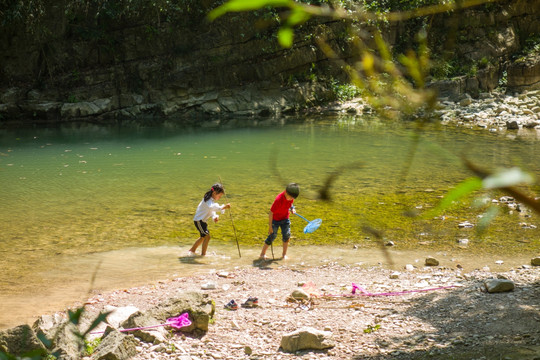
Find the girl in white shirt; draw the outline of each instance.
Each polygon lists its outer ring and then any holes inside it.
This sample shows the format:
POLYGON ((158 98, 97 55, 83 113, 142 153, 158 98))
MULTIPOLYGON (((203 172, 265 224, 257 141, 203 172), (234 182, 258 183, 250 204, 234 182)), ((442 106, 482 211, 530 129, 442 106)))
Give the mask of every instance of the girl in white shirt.
POLYGON ((195 251, 202 242, 202 247, 201 256, 205 256, 210 239, 210 235, 207 226, 207 220, 211 217, 215 223, 218 221, 220 217, 215 213, 220 210, 223 214, 226 209, 230 208, 230 204, 221 205, 216 202, 224 195, 224 190, 222 185, 216 182, 209 191, 207 191, 198 206, 194 218, 194 223, 201 236, 196 241, 188 252, 188 256, 195 256, 195 251))

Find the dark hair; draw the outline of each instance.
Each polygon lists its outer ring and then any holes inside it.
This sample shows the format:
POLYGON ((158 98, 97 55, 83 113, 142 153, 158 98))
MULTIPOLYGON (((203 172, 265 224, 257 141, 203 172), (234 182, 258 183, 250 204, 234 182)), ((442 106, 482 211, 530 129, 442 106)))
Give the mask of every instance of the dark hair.
POLYGON ((286 189, 286 193, 288 194, 295 199, 298 197, 300 192, 299 187, 297 183, 291 183, 287 185, 286 189))
POLYGON ((215 183, 211 188, 211 189, 204 194, 204 200, 205 202, 209 200, 212 196, 213 192, 218 193, 224 193, 224 189, 222 185, 218 183, 215 183))

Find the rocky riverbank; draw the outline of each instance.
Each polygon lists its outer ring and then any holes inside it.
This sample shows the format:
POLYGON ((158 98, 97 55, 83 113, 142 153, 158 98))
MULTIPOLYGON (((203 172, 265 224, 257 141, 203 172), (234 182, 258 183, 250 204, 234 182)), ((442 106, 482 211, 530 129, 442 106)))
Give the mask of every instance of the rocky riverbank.
MULTIPOLYGON (((468 93, 452 99, 445 97, 440 99, 439 104, 433 115, 436 121, 448 126, 457 126, 475 129, 485 129, 491 132, 504 132, 508 130, 516 130, 521 133, 530 129, 528 133, 535 135, 540 129, 540 90, 531 90, 513 94, 501 90, 497 90, 490 93, 480 93, 478 97, 473 99, 468 93)), ((309 110, 308 113, 338 114, 348 114, 352 115, 369 114, 373 111, 361 98, 346 102, 309 110)))
POLYGON ((291 359, 300 356, 312 359, 336 358, 341 359, 407 359, 433 357, 440 359, 448 358, 479 359, 537 359, 540 355, 540 277, 539 268, 524 266, 503 273, 492 272, 487 264, 479 269, 451 269, 439 267, 409 266, 407 270, 396 271, 377 267, 345 266, 334 264, 312 268, 305 268, 278 262, 256 267, 228 272, 217 271, 212 275, 167 280, 156 285, 98 295, 89 300, 89 310, 97 311, 109 306, 134 306, 141 309, 157 304, 176 294, 187 291, 204 291, 216 302, 216 315, 206 334, 199 336, 173 334, 166 342, 158 344, 139 343, 135 359, 181 359, 186 360, 251 358, 256 359, 291 359), (326 332, 334 346, 325 350, 300 350, 292 354, 279 350, 283 335, 306 327, 326 332), (382 293, 421 290, 451 286, 457 287, 421 292, 406 293, 392 296, 325 297, 324 294, 351 295, 351 283, 355 283, 372 293, 382 293), (485 280, 504 277, 515 283, 513 292, 486 293, 485 280), (240 308, 235 311, 224 310, 224 305, 233 299, 241 305, 250 296, 259 297, 259 308, 240 308), (289 301, 290 294, 302 284, 308 284, 307 291, 316 295, 309 301, 289 301), (209 285, 214 284, 216 289, 200 290, 209 285))
MULTIPOLYGON (((535 258, 532 262, 506 271, 496 271, 497 261, 468 268, 459 265, 453 268, 412 264, 396 269, 332 263, 314 267, 308 267, 290 260, 259 263, 229 271, 217 269, 209 274, 169 279, 145 286, 92 295, 85 303, 87 314, 82 329, 101 311, 114 311, 108 320, 115 328, 133 313, 156 314, 156 308, 163 312, 164 304, 178 303, 188 294, 201 294, 201 299, 211 299, 213 310, 207 310, 211 317, 210 323, 193 332, 167 331, 143 335, 113 332, 103 337, 102 344, 96 348, 92 359, 105 359, 112 355, 101 348, 115 335, 123 340, 115 340, 115 358, 204 360, 249 358, 254 359, 385 359, 540 359, 540 273, 537 265, 540 259, 535 258), (292 342, 300 348, 292 352, 284 351, 284 339, 299 330, 310 332, 314 338, 310 343, 311 349, 302 349, 299 339, 292 342), (249 297, 258 297, 258 307, 228 310, 223 307, 232 300, 242 304, 249 297), (291 294, 300 288, 309 295, 310 299, 292 299, 291 294), (498 292, 488 287, 498 281, 505 287, 498 292), (352 295, 353 283, 362 288, 352 295), (316 351, 314 343, 325 344, 316 351), (375 296, 363 296, 363 291, 375 296)), ((59 314, 45 316, 39 321, 43 324, 66 316, 59 314)), ((92 339, 103 335, 91 335, 92 339)))
POLYGON ((446 99, 441 99, 441 106, 436 112, 441 118, 442 124, 454 124, 469 127, 483 128, 493 132, 508 130, 531 129, 540 129, 540 90, 528 91, 518 94, 507 94, 502 92, 484 93, 480 94, 479 99, 472 99, 467 93, 456 102, 450 101, 446 99))

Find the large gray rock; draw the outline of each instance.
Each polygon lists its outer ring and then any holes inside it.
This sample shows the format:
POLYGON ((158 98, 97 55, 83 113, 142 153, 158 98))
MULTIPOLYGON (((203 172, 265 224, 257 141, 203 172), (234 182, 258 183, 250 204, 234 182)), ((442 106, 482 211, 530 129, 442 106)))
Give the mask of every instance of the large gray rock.
POLYGON ((317 329, 306 327, 290 333, 283 336, 281 342, 281 348, 286 352, 294 353, 297 351, 310 349, 315 350, 320 350, 335 347, 331 332, 317 330, 317 329))
POLYGON ((437 81, 428 84, 427 87, 436 91, 439 97, 443 98, 447 98, 451 101, 457 101, 460 97, 465 91, 465 77, 458 77, 452 79, 437 81))
POLYGON ((60 108, 60 115, 64 118, 72 118, 92 116, 96 116, 109 111, 113 109, 113 104, 111 98, 105 98, 92 101, 85 101, 73 103, 64 103, 60 108))
POLYGON ((102 341, 92 356, 92 359, 97 360, 126 360, 131 358, 137 354, 136 346, 139 345, 137 341, 132 335, 121 333, 109 327, 105 333, 102 341))
POLYGON ((65 360, 76 360, 81 358, 82 341, 74 334, 79 331, 75 325, 59 314, 54 315, 45 315, 40 317, 33 325, 33 329, 38 336, 44 336, 50 343, 49 348, 55 353, 59 353, 61 358, 65 360))
POLYGON ((510 90, 535 89, 540 89, 540 55, 536 55, 523 60, 515 62, 509 65, 507 69, 507 88, 510 90))
POLYGON ((108 325, 109 325, 116 329, 120 328, 122 323, 129 319, 131 315, 139 311, 137 307, 133 306, 117 307, 110 305, 104 306, 104 312, 107 312, 108 314, 105 321, 99 324, 93 329, 92 334, 87 335, 87 339, 91 340, 102 336, 100 332, 104 332, 108 325))
POLYGON ((487 279, 484 284, 486 289, 489 293, 508 292, 514 290, 515 287, 514 283, 510 280, 506 279, 487 279))
POLYGON ((166 331, 164 326, 154 327, 163 323, 148 314, 143 313, 139 312, 135 312, 125 321, 120 325, 124 329, 129 329, 145 327, 152 327, 152 328, 137 330, 131 332, 132 335, 138 338, 147 343, 151 343, 158 344, 166 341, 166 331))
POLYGON ((439 265, 439 261, 435 258, 430 256, 425 259, 425 265, 428 266, 437 266, 439 265))
POLYGON ((291 297, 296 300, 308 300, 310 299, 310 295, 307 292, 300 288, 296 289, 291 293, 291 297))
POLYGON ((106 318, 106 322, 114 327, 117 327, 126 320, 133 314, 140 310, 137 307, 133 306, 116 307, 112 306, 107 306, 103 309, 109 313, 106 318))
POLYGON ((16 327, 2 331, 0 331, 0 351, 12 355, 19 356, 31 351, 40 350, 46 351, 44 344, 39 340, 34 331, 29 325, 21 325, 16 327))
POLYGON ((175 298, 170 298, 166 301, 156 306, 149 311, 149 315, 153 316, 161 322, 165 322, 169 318, 176 317, 186 312, 189 314, 189 318, 193 323, 189 326, 181 329, 185 332, 191 332, 197 329, 204 331, 208 331, 208 325, 215 312, 215 306, 212 300, 210 300, 208 294, 204 294, 199 292, 184 292, 179 294, 175 298))
POLYGON ((52 339, 57 335, 58 329, 66 320, 66 318, 60 314, 57 313, 52 315, 44 315, 38 318, 34 323, 32 327, 36 334, 44 335, 48 340, 52 339))

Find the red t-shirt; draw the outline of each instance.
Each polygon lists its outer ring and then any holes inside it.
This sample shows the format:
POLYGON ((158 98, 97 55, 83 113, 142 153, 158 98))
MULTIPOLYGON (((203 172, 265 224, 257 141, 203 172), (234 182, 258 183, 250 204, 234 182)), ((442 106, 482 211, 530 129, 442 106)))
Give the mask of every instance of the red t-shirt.
POLYGON ((287 219, 289 218, 289 210, 295 199, 287 200, 285 196, 285 191, 277 195, 270 209, 273 214, 273 220, 277 221, 287 219))

